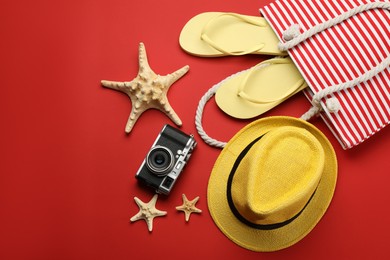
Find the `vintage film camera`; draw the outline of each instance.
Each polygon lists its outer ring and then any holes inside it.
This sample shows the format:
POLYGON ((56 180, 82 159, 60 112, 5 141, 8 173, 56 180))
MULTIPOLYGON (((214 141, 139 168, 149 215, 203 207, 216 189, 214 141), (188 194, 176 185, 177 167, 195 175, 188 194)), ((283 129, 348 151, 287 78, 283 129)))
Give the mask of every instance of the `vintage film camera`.
POLYGON ((157 193, 161 193, 167 195, 169 194, 176 181, 190 157, 195 146, 197 145, 193 135, 188 135, 177 129, 167 124, 163 128, 159 134, 143 162, 135 177, 155 189, 157 193))

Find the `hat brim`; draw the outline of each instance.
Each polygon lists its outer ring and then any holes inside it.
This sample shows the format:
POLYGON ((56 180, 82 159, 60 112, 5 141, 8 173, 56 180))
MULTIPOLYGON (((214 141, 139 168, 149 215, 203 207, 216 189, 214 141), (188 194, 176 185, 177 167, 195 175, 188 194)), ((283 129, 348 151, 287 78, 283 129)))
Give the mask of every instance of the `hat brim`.
POLYGON ((291 246, 306 236, 312 230, 322 217, 326 211, 332 199, 336 185, 337 175, 337 161, 335 152, 330 142, 321 131, 309 123, 300 119, 289 117, 268 117, 253 122, 242 129, 227 143, 216 161, 209 179, 207 196, 209 211, 215 223, 222 232, 230 239, 237 244, 249 250, 263 252, 279 250, 291 246), (282 126, 292 126, 304 128, 314 135, 322 145, 325 153, 325 164, 321 179, 316 191, 310 201, 300 215, 290 223, 280 228, 269 230, 262 230, 253 228, 243 223, 235 217, 230 208, 227 199, 227 184, 230 171, 240 152, 251 142, 256 138, 271 130, 282 126))

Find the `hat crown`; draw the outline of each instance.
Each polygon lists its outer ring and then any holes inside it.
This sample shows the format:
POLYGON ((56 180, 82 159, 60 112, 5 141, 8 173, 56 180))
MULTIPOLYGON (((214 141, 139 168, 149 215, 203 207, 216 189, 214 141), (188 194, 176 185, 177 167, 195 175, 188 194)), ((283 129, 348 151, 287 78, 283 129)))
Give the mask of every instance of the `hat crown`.
POLYGON ((324 165, 325 157, 321 143, 308 131, 302 128, 289 126, 285 126, 272 130, 261 137, 248 151, 239 164, 232 180, 231 193, 233 203, 240 215, 250 222, 255 224, 266 225, 280 223, 287 221, 293 218, 302 211, 314 193, 320 180, 324 165))

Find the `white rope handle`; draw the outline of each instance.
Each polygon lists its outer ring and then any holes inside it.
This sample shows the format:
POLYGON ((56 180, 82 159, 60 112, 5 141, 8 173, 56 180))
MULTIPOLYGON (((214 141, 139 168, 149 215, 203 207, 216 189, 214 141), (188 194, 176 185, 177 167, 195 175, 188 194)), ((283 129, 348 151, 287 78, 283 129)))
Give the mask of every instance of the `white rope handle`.
POLYGON ((226 144, 226 142, 222 142, 210 137, 204 130, 204 129, 202 125, 202 119, 204 108, 207 102, 213 97, 220 86, 226 81, 234 77, 238 76, 238 75, 247 71, 251 69, 247 69, 234 74, 226 78, 209 89, 200 100, 196 111, 195 120, 195 125, 198 132, 198 133, 201 137, 208 145, 213 146, 219 148, 223 148, 226 144))
POLYGON ((297 23, 289 27, 283 34, 283 38, 286 42, 282 43, 281 41, 278 45, 279 50, 284 51, 288 50, 292 48, 311 37, 350 18, 355 15, 359 13, 373 9, 385 9, 390 10, 390 2, 372 2, 355 7, 336 17, 324 22, 317 25, 309 29, 301 34, 299 31, 300 27, 297 23))
POLYGON ((226 144, 226 142, 222 142, 212 138, 204 131, 202 124, 202 119, 204 108, 208 100, 214 95, 216 91, 219 87, 219 85, 215 85, 206 92, 206 93, 201 99, 198 105, 197 112, 196 110, 195 122, 196 128, 199 134, 204 141, 211 146, 213 146, 219 148, 223 148, 226 144))
MULTIPOLYGON (((285 51, 290 49, 318 33, 336 25, 346 20, 359 13, 374 9, 383 9, 390 10, 390 2, 371 2, 351 9, 336 17, 313 27, 301 34, 300 31, 300 27, 298 24, 294 24, 283 33, 283 38, 286 42, 277 44, 281 51, 285 51)), ((370 70, 350 81, 340 84, 334 86, 330 86, 316 93, 312 98, 313 107, 309 109, 306 113, 301 116, 301 119, 308 120, 319 113, 322 109, 320 103, 321 99, 329 95, 352 87, 369 80, 386 69, 388 67, 390 67, 390 55, 370 70)), ((336 98, 330 98, 325 102, 330 112, 338 112, 340 105, 336 98)))

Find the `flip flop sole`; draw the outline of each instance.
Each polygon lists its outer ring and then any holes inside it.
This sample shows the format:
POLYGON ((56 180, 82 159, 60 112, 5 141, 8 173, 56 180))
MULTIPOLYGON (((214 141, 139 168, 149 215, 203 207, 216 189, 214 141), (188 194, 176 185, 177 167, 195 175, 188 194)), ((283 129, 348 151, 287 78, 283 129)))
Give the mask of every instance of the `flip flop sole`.
POLYGON ((285 58, 292 62, 280 64, 271 64, 257 69, 253 73, 248 70, 243 72, 223 82, 216 92, 215 97, 216 102, 219 108, 232 117, 243 119, 253 118, 262 114, 273 108, 295 94, 304 89, 307 85, 300 73, 290 58, 285 58), (240 85, 249 72, 251 74, 244 87, 246 95, 254 99, 263 100, 274 100, 276 101, 262 103, 252 102, 238 95, 240 85))
POLYGON ((255 46, 264 45, 260 50, 253 52, 253 54, 278 55, 286 55, 286 52, 279 51, 277 45, 279 41, 276 35, 268 24, 264 18, 260 17, 234 14, 237 16, 257 21, 266 25, 261 27, 256 25, 251 24, 234 16, 228 15, 228 13, 216 12, 207 12, 196 15, 187 22, 180 33, 179 42, 183 50, 192 55, 204 57, 211 57, 228 56, 230 54, 219 51, 213 47, 201 38, 202 32, 207 24, 207 34, 217 45, 222 47, 232 53, 239 53, 247 51, 255 46), (210 25, 208 21, 215 19, 210 25))

